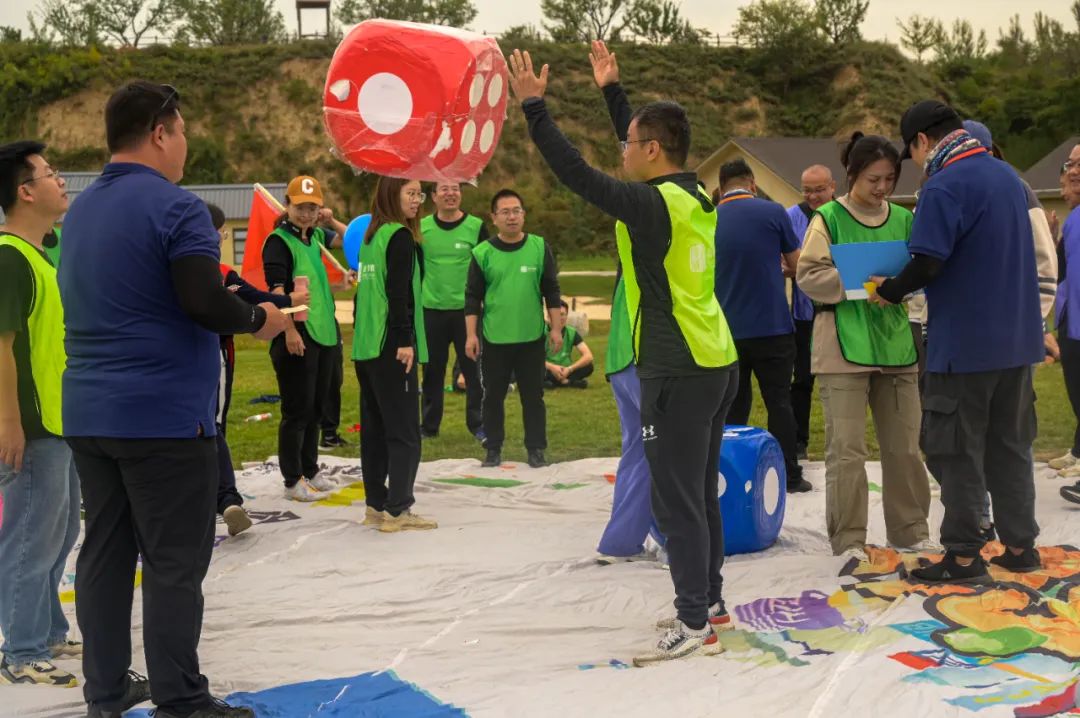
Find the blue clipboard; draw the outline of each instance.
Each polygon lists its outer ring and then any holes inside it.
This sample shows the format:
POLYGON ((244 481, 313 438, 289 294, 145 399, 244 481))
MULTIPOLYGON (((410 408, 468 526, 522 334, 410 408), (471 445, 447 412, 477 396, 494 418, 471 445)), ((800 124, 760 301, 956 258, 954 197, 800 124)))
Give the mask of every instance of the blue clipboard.
POLYGON ((911 259, 906 241, 894 239, 894 241, 832 245, 831 249, 833 261, 841 276, 846 299, 867 299, 868 294, 863 285, 872 276, 893 277, 899 274, 911 259))

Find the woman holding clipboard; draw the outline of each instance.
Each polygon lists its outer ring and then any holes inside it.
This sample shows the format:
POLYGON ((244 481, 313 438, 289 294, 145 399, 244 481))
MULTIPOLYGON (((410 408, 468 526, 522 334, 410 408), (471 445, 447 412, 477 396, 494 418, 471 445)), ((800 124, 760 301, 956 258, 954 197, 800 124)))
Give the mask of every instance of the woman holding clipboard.
POLYGON ((849 193, 818 208, 808 227, 796 275, 797 285, 817 304, 810 369, 818 378, 826 425, 826 479, 827 529, 834 554, 864 559, 868 515, 865 427, 866 408, 870 407, 881 454, 883 502, 888 542, 894 548, 916 550, 930 549, 928 522, 930 488, 919 448, 921 409, 918 384, 918 357, 904 305, 881 308, 863 299, 846 299, 843 283, 832 257, 832 246, 847 244, 908 240, 913 219, 912 212, 888 201, 900 172, 899 152, 886 138, 855 133, 843 152, 842 161, 847 170, 849 193))

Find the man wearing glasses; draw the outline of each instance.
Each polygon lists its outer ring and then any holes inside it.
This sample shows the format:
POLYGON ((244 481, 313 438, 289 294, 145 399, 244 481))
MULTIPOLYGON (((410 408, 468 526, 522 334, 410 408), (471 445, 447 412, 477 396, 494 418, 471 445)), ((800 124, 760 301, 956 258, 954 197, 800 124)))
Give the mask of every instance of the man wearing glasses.
MULTIPOLYGON (((791 310, 795 328, 796 349, 793 380, 791 384, 791 402, 796 419, 797 450, 799 459, 807 458, 812 397, 815 380, 811 370, 811 344, 814 320, 813 302, 804 294, 792 280, 791 310)), ((787 214, 801 248, 810 220, 817 209, 833 199, 835 194, 836 184, 830 169, 823 165, 813 165, 804 170, 801 177, 801 185, 804 201, 787 209, 787 214)))
POLYGON ((501 450, 505 436, 504 400, 511 380, 516 380, 521 401, 528 463, 533 468, 546 467, 546 411, 542 394, 546 358, 544 308, 546 303, 550 326, 548 334, 553 351, 559 351, 563 343, 561 297, 554 257, 544 238, 524 232, 525 209, 522 197, 511 189, 503 189, 495 194, 491 202, 492 219, 498 230, 497 236, 473 249, 465 294, 466 356, 475 361, 480 354, 480 330, 482 320, 483 356, 480 366, 480 378, 483 389, 483 421, 486 434, 484 467, 493 467, 501 464, 501 450))
POLYGON ((220 363, 218 334, 249 334, 266 341, 284 330, 287 318, 272 304, 249 305, 224 287, 219 268, 219 238, 203 201, 175 185, 183 175, 188 150, 178 92, 171 87, 136 80, 118 89, 105 104, 105 126, 111 158, 99 178, 74 201, 66 217, 59 285, 65 307, 67 366, 63 381, 63 432, 73 450, 84 499, 86 527, 76 574, 77 615, 84 642, 83 665, 88 716, 117 716, 146 697, 144 684, 131 674, 131 612, 136 571, 141 554, 144 647, 151 691, 159 717, 242 718, 254 715, 248 708, 232 708, 211 697, 206 677, 200 673, 197 651, 203 616, 202 584, 212 554, 218 477, 215 414, 220 363))
POLYGON ((449 354, 449 345, 453 344, 466 385, 466 426, 481 442, 485 437, 482 428, 482 391, 476 362, 465 355, 465 288, 473 249, 488 238, 488 231, 482 219, 461 210, 462 188, 458 182, 441 181, 434 186, 435 213, 420 220, 423 239, 423 278, 422 301, 429 360, 423 367, 421 437, 430 438, 438 435, 443 415, 444 397, 443 386, 449 354))
MULTIPOLYGON (((43 246, 43 239, 69 205, 64 182, 42 155, 45 145, 24 140, 0 147, 0 204, 7 221, 0 229, 0 369, 0 493, 3 497, 4 519, 0 527, 0 632, 3 636, 0 663, 0 684, 37 684, 64 687, 77 685, 75 676, 52 663, 55 658, 79 656, 81 645, 67 639, 68 625, 57 593, 68 556, 79 535, 79 485, 70 449, 63 440, 61 387, 64 368, 64 317, 54 266, 43 246)), ((150 692, 142 685, 143 700, 150 692)))

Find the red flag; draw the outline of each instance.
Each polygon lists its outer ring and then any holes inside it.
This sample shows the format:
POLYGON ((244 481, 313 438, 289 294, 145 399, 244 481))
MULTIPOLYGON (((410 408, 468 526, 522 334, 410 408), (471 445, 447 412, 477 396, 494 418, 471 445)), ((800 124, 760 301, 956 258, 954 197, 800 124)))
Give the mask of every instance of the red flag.
MULTIPOLYGON (((262 259, 262 249, 266 238, 274 229, 277 220, 286 209, 260 185, 256 185, 249 215, 248 229, 241 275, 248 282, 265 291, 267 290, 262 259)), ((345 280, 345 274, 340 266, 328 252, 324 250, 322 260, 331 284, 339 284, 345 280)))
POLYGON ((263 245, 267 236, 274 230, 276 221, 283 210, 272 205, 266 194, 255 189, 249 215, 248 226, 241 275, 245 280, 264 291, 267 290, 263 266, 262 253, 263 245))

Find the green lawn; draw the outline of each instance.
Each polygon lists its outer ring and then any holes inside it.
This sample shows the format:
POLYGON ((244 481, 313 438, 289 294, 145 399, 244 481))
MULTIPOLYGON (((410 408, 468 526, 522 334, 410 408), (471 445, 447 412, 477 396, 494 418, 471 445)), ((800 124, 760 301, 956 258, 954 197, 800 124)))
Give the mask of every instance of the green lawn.
MULTIPOLYGON (((566 461, 580 458, 618 455, 620 444, 618 417, 611 392, 599 366, 586 390, 564 389, 545 393, 548 423, 548 457, 554 461, 566 461)), ((237 365, 233 400, 229 421, 229 441, 235 465, 248 461, 258 461, 276 453, 276 434, 280 411, 280 404, 248 405, 249 399, 262 394, 277 394, 277 386, 266 345, 247 337, 237 337, 237 365), (257 423, 244 423, 245 416, 272 411, 273 420, 257 423)), ((1064 391, 1060 365, 1039 368, 1036 373, 1040 434, 1035 446, 1037 459, 1044 460, 1059 455, 1071 445, 1075 422, 1064 391)), ((425 460, 482 456, 481 448, 466 430, 464 424, 464 397, 461 393, 446 394, 446 408, 440 436, 424 443, 423 456, 425 460)), ((351 327, 345 326, 346 355, 342 396, 342 431, 358 422, 358 388, 348 349, 351 343, 351 327)), ((503 456, 508 460, 523 461, 525 457, 520 407, 516 394, 508 394, 506 439, 503 456)), ((601 366, 606 351, 608 322, 593 321, 587 341, 601 366)), ((823 434, 820 402, 814 401, 811 423, 811 459, 823 458, 823 434)), ((357 433, 342 433, 353 446, 335 453, 342 456, 358 457, 357 433)), ((755 403, 750 423, 764 426, 765 414, 759 398, 755 403)), ((868 418, 868 445, 876 458, 878 447, 868 418)))

